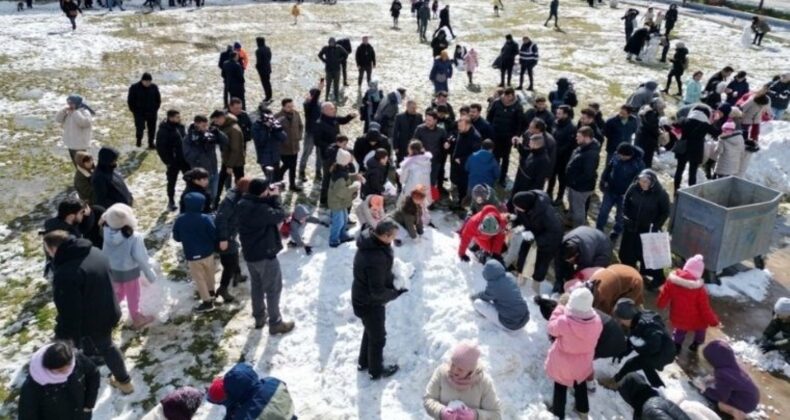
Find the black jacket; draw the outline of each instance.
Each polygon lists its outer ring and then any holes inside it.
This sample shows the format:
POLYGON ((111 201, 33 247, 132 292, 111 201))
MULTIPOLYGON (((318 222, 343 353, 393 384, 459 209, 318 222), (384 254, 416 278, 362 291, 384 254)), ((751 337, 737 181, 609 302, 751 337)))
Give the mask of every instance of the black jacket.
POLYGON ((634 410, 633 420, 690 420, 690 417, 679 407, 674 403, 668 400, 663 397, 647 383, 646 379, 637 373, 627 374, 619 388, 619 392, 622 397, 634 410))
POLYGON ((675 52, 673 56, 670 60, 672 63, 672 67, 673 71, 677 74, 681 74, 684 72, 687 65, 687 55, 689 54, 689 50, 684 47, 682 48, 676 48, 675 52))
POLYGON ((212 214, 211 204, 213 201, 211 194, 208 190, 208 188, 203 188, 191 183, 187 182, 185 189, 183 190, 179 200, 179 213, 182 214, 186 212, 186 207, 185 198, 187 194, 195 192, 200 194, 204 196, 205 200, 201 212, 205 214, 212 214))
POLYGON ((638 355, 643 357, 645 363, 649 366, 657 370, 662 370, 664 366, 674 361, 675 355, 675 350, 674 343, 660 315, 650 311, 641 311, 633 318, 629 334, 629 348, 637 352, 638 355))
POLYGON ((524 119, 524 127, 527 128, 534 118, 540 118, 545 123, 546 127, 546 132, 552 133, 555 123, 555 119, 554 115, 549 109, 545 109, 540 111, 534 108, 532 108, 525 112, 524 119))
POLYGON ((116 172, 114 167, 110 165, 116 161, 119 155, 117 151, 111 148, 103 147, 98 154, 98 161, 96 169, 92 175, 91 182, 93 187, 97 205, 107 208, 116 203, 122 203, 131 206, 133 205, 133 197, 131 193, 128 189, 122 176, 116 172))
POLYGON ((590 226, 580 226, 566 233, 562 240, 563 244, 573 244, 577 246, 579 250, 579 254, 575 264, 577 271, 585 268, 594 267, 606 267, 610 265, 612 257, 612 244, 608 237, 602 232, 590 226))
POLYGON ((655 110, 651 109, 639 115, 640 122, 635 135, 635 144, 641 148, 646 153, 658 150, 659 144, 659 115, 655 110))
POLYGON ((278 197, 260 197, 245 193, 237 205, 236 214, 239 221, 238 226, 238 232, 244 258, 246 262, 255 262, 265 259, 274 259, 283 247, 278 225, 286 219, 286 214, 278 197))
POLYGON ((694 116, 703 113, 696 113, 693 111, 688 115, 690 116, 679 122, 679 126, 682 132, 681 139, 687 142, 685 154, 683 153, 690 163, 692 163, 701 164, 704 156, 705 139, 708 134, 717 138, 721 131, 706 121, 697 120, 694 116))
POLYGON ((502 68, 512 67, 514 65, 516 57, 518 57, 519 53, 519 46, 515 41, 511 40, 510 41, 506 41, 500 51, 501 63, 502 68))
POLYGON ((78 344, 82 337, 109 334, 121 318, 121 313, 111 284, 109 263, 106 257, 86 239, 71 238, 59 246, 53 260, 54 279, 52 283, 55 307, 57 311, 55 331, 55 336, 59 339, 69 339, 78 344))
POLYGON ((448 27, 450 24, 450 18, 449 9, 445 7, 439 12, 440 24, 439 26, 447 25, 448 27))
POLYGON ((537 150, 533 150, 528 153, 523 147, 518 150, 522 153, 520 164, 519 164, 513 188, 513 195, 521 191, 538 190, 542 190, 546 180, 552 173, 552 169, 550 158, 545 146, 537 150))
POLYGON ((38 383, 29 374, 22 386, 19 399, 18 420, 41 420, 48 419, 71 420, 85 420, 84 408, 94 408, 101 380, 99 371, 90 359, 79 352, 75 352, 75 367, 65 383, 42 385, 38 383))
POLYGON ((603 326, 602 331, 598 339, 595 350, 595 359, 617 357, 623 354, 627 348, 625 333, 620 324, 616 319, 605 313, 596 309, 596 311, 600 318, 603 326))
POLYGON ((432 39, 431 44, 432 49, 433 53, 433 57, 437 57, 440 55, 441 51, 447 49, 449 45, 449 43, 445 37, 436 36, 432 39))
POLYGON ((161 96, 157 85, 152 83, 149 87, 145 87, 140 81, 131 85, 128 91, 127 102, 130 111, 134 114, 156 114, 161 104, 161 96))
POLYGON ((227 84, 229 90, 239 89, 243 89, 245 83, 244 70, 240 62, 233 60, 228 60, 222 65, 223 72, 223 76, 226 86, 227 84))
POLYGON ((587 144, 579 146, 574 150, 568 163, 566 169, 567 186, 575 191, 584 192, 594 191, 596 186, 597 176, 597 170, 599 162, 600 144, 594 140, 587 144))
POLYGON ((557 120, 553 133, 554 138, 557 146, 557 155, 558 161, 565 160, 566 162, 577 145, 576 140, 576 127, 569 118, 562 120, 557 120))
POLYGON ((354 258, 353 267, 352 301, 355 311, 363 311, 369 306, 384 305, 398 297, 398 293, 394 287, 394 275, 392 271, 394 258, 394 254, 391 246, 380 241, 370 230, 366 230, 357 237, 357 251, 354 258))
POLYGON ((325 64, 325 71, 330 72, 335 72, 340 70, 342 63, 346 61, 348 53, 344 48, 336 44, 335 46, 324 46, 320 51, 318 55, 319 59, 325 64))
POLYGON ((417 127, 423 123, 423 117, 420 113, 411 114, 404 112, 397 115, 394 122, 393 139, 393 146, 399 155, 404 157, 408 155, 408 145, 412 138, 417 127))
POLYGON ((186 130, 184 124, 174 124, 164 119, 159 125, 157 133, 156 144, 157 152, 162 162, 167 166, 175 165, 185 171, 190 169, 184 158, 182 148, 182 144, 186 135, 186 130))
POLYGON ((242 112, 238 115, 230 113, 228 114, 235 116, 238 124, 243 134, 245 142, 251 141, 252 139, 251 131, 253 122, 250 118, 248 113, 244 111, 240 111, 242 112))
POLYGON ((382 195, 384 192, 384 186, 387 180, 387 176, 389 165, 382 165, 373 155, 367 162, 367 169, 364 174, 365 180, 366 181, 361 188, 361 193, 363 197, 372 194, 382 195))
POLYGON ((321 154, 322 158, 326 156, 326 153, 330 145, 334 144, 337 136, 340 132, 339 126, 349 123, 354 118, 350 115, 343 117, 331 117, 321 114, 313 129, 314 141, 315 146, 317 147, 321 154))
POLYGON ((238 224, 237 207, 242 195, 238 189, 233 188, 228 191, 223 199, 220 203, 215 218, 215 223, 217 234, 218 242, 228 241, 228 249, 220 252, 224 254, 237 254, 239 250, 239 244, 237 239, 239 227, 238 224))
POLYGON ((486 119, 493 127, 495 140, 499 149, 501 143, 506 140, 506 146, 511 144, 512 137, 520 133, 523 119, 523 110, 517 99, 511 105, 505 105, 501 99, 497 99, 492 104, 488 111, 486 119))
POLYGON ((357 48, 355 54, 355 58, 357 66, 366 68, 376 65, 376 57, 374 48, 369 44, 360 44, 357 48))
POLYGON ((533 190, 516 194, 513 198, 513 205, 520 205, 521 200, 532 203, 524 212, 516 211, 517 218, 514 225, 520 225, 534 234, 536 243, 540 252, 554 252, 559 249, 563 239, 563 234, 564 230, 558 213, 547 193, 541 190, 533 190))
POLYGON ((368 131, 365 135, 356 139, 353 148, 353 155, 361 171, 365 171, 365 157, 372 151, 374 151, 380 148, 387 150, 389 156, 391 154, 392 148, 387 137, 380 133, 372 131, 368 131))
POLYGON ((639 186, 638 181, 634 181, 625 194, 623 206, 623 213, 625 224, 625 229, 634 232, 642 233, 649 232, 652 225, 652 231, 659 231, 663 226, 670 214, 670 207, 669 196, 658 181, 654 172, 650 171, 652 179, 652 184, 651 188, 645 191, 639 186))
POLYGON ((272 53, 270 48, 264 44, 259 43, 255 53, 256 55, 256 68, 259 73, 266 74, 271 74, 272 71, 271 66, 272 53))

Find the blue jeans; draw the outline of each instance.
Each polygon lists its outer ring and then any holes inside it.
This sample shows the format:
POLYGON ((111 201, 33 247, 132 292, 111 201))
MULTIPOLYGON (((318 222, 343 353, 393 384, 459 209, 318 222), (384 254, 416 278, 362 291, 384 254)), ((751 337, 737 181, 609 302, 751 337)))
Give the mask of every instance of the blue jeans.
POLYGON ((774 114, 774 119, 777 120, 781 120, 786 110, 784 109, 772 108, 772 110, 774 114))
POLYGON ((348 220, 348 212, 345 210, 331 210, 330 215, 331 218, 329 244, 332 245, 339 245, 342 239, 346 238, 345 228, 348 220))
POLYGON ((613 229, 613 233, 620 235, 623 229, 623 204, 624 196, 611 193, 605 192, 601 203, 596 223, 596 228, 601 231, 604 231, 612 206, 616 207, 615 223, 613 229))
POLYGON ((211 193, 212 199, 217 200, 218 187, 219 183, 219 178, 218 173, 214 173, 209 175, 209 192, 211 193))

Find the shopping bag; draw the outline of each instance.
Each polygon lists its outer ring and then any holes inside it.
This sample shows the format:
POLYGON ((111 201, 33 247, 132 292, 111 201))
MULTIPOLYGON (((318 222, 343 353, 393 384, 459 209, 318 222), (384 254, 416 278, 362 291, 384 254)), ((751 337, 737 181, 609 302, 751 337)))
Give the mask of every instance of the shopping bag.
POLYGON ((640 235, 642 244, 642 251, 645 268, 650 269, 661 269, 670 267, 672 263, 671 259, 670 240, 668 232, 654 232, 652 233, 644 233, 640 235))

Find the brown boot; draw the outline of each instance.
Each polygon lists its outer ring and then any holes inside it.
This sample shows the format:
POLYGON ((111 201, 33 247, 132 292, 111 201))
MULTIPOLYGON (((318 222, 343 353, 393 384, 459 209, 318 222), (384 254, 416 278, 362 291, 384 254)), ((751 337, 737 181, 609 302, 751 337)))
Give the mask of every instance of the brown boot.
POLYGON ((295 323, 292 321, 282 321, 277 324, 273 325, 269 327, 269 331, 270 335, 277 335, 289 333, 295 327, 295 323))
POLYGON ((131 380, 125 383, 122 383, 116 380, 114 376, 111 376, 109 380, 109 385, 119 390, 123 395, 128 395, 134 392, 134 387, 131 382, 131 380))

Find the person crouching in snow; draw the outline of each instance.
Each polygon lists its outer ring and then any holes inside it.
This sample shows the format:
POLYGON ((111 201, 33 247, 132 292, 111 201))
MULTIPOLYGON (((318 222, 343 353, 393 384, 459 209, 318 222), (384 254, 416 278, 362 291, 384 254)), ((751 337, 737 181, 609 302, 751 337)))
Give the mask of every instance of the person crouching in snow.
POLYGON ((292 215, 287 223, 289 240, 288 245, 290 247, 299 247, 303 248, 308 256, 312 254, 312 246, 304 242, 303 237, 304 231, 307 223, 320 224, 326 226, 326 223, 322 222, 319 218, 310 215, 309 209, 305 206, 300 204, 296 206, 292 215))
POLYGON ((698 388, 706 398, 716 403, 719 411, 728 414, 735 420, 742 420, 757 408, 760 398, 759 390, 746 371, 737 363, 735 355, 732 349, 726 342, 717 339, 709 343, 703 350, 703 356, 714 369, 713 376, 700 380, 693 381, 694 386, 698 388))
MULTIPOLYGON (((402 187, 401 194, 398 201, 401 203, 410 198, 412 192, 419 186, 431 185, 431 167, 432 153, 425 151, 422 141, 416 140, 412 140, 408 145, 409 155, 401 163, 398 173, 402 187)), ((430 224, 430 214, 427 208, 432 202, 431 196, 427 195, 423 205, 423 224, 430 224)))
POLYGON ((763 353, 777 350, 781 352, 786 360, 790 360, 790 298, 782 297, 775 302, 773 313, 773 318, 765 329, 760 340, 760 347, 763 353))
MULTIPOLYGON (((614 264, 604 268, 595 270, 586 283, 591 289, 595 298, 594 307, 610 315, 613 313, 616 302, 623 298, 627 298, 633 300, 635 304, 641 306, 644 302, 644 284, 643 279, 639 272, 632 267, 621 264, 614 264)), ((572 287, 571 282, 567 282, 565 287, 572 287)))
POLYGON ((244 363, 238 363, 223 376, 214 379, 207 393, 207 399, 210 403, 224 406, 226 410, 225 419, 263 419, 296 420, 293 401, 285 382, 273 377, 260 378, 251 365, 244 363))
POLYGON ((423 405, 427 413, 431 418, 439 420, 470 420, 479 419, 498 420, 502 418, 501 407, 491 378, 480 365, 479 360, 481 352, 478 346, 474 343, 464 341, 459 343, 454 347, 450 361, 439 366, 434 372, 427 386, 423 399, 423 405))
POLYGON ((381 220, 383 220, 385 216, 384 205, 384 197, 380 195, 372 194, 366 197, 362 204, 355 208, 355 213, 361 226, 359 231, 362 231, 368 228, 375 228, 381 220))
POLYGON ((164 397, 155 408, 140 420, 187 420, 192 419, 204 400, 204 392, 193 387, 185 386, 177 389, 171 392, 164 397))
POLYGON ((141 284, 147 287, 151 283, 155 282, 157 278, 149 261, 149 256, 142 235, 137 230, 137 220, 131 207, 121 203, 117 203, 108 208, 101 217, 100 222, 103 227, 103 235, 104 239, 102 252, 108 259, 113 290, 119 303, 126 299, 134 329, 142 329, 153 321, 154 317, 142 315, 139 310, 141 284), (141 279, 141 274, 145 276, 146 280, 141 279))
POLYGON ((395 241, 395 246, 401 246, 404 235, 404 230, 412 240, 422 236, 424 232, 423 224, 422 220, 423 204, 426 198, 426 186, 418 186, 411 193, 409 198, 404 201, 401 206, 393 215, 393 220, 399 224, 400 228, 398 232, 398 237, 395 241))
POLYGON ((360 175, 356 173, 354 181, 349 174, 348 165, 352 163, 353 157, 350 152, 343 149, 338 149, 335 163, 330 170, 330 175, 331 179, 328 194, 328 207, 330 211, 331 219, 329 243, 330 247, 336 248, 342 243, 348 242, 355 239, 348 235, 345 230, 348 220, 348 209, 352 206, 355 193, 361 188, 361 182, 365 179, 360 175))
POLYGON ((641 419, 650 420, 654 419, 673 420, 691 420, 691 417, 686 412, 673 402, 663 397, 653 388, 648 384, 644 377, 633 371, 624 377, 622 385, 619 389, 619 392, 624 401, 630 405, 634 410, 633 419, 641 419))
POLYGON ((481 211, 470 218, 461 229, 458 253, 460 259, 465 262, 470 262, 470 257, 465 253, 473 240, 480 250, 476 252, 476 257, 481 263, 485 263, 488 258, 502 259, 501 255, 504 247, 506 226, 507 222, 505 218, 495 206, 487 205, 481 211))
POLYGON ((545 362, 547 376, 554 381, 554 391, 551 412, 560 419, 565 419, 565 409, 568 387, 574 387, 575 410, 582 419, 586 419, 589 412, 586 381, 593 373, 593 361, 596 345, 603 329, 601 320, 593 308, 593 296, 589 289, 581 287, 572 291, 566 305, 558 305, 553 312, 547 326, 547 333, 554 339, 545 362))
POLYGON ((695 255, 686 262, 682 270, 676 270, 669 275, 668 280, 662 287, 656 305, 661 309, 669 307, 670 318, 673 328, 673 337, 675 344, 676 354, 680 353, 684 341, 688 332, 694 332, 694 339, 688 350, 695 353, 700 345, 705 342, 706 327, 716 327, 719 323, 718 318, 710 305, 709 298, 702 277, 704 270, 704 264, 702 255, 695 255))
POLYGON ((474 309, 484 317, 499 327, 507 331, 515 331, 524 327, 529 320, 530 315, 527 304, 512 275, 506 272, 505 267, 498 261, 493 259, 486 262, 483 271, 483 277, 486 281, 486 289, 469 297, 473 302, 474 309))

